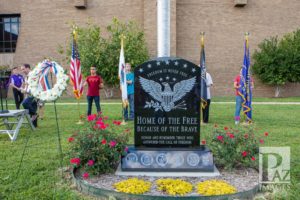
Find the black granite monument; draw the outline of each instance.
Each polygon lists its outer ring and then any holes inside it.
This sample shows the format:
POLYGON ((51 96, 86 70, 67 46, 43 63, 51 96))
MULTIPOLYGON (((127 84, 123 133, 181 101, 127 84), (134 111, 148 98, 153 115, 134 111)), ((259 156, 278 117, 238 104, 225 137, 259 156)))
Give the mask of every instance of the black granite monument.
POLYGON ((135 76, 135 119, 134 123, 135 137, 135 145, 130 147, 127 154, 122 159, 121 166, 123 171, 213 171, 214 169, 212 153, 205 147, 200 145, 200 79, 201 75, 200 68, 196 65, 184 59, 165 57, 146 62, 135 68, 134 72, 135 76))

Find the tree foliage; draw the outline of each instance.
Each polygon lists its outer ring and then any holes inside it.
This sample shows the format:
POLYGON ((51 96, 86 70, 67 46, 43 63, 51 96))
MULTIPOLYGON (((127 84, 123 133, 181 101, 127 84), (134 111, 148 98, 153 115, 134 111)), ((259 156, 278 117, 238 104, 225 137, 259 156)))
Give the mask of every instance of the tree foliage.
POLYGON ((270 85, 274 85, 278 86, 286 84, 288 82, 300 82, 300 29, 294 32, 286 34, 281 40, 277 37, 272 37, 263 41, 258 45, 259 49, 254 52, 253 57, 254 62, 253 67, 253 71, 261 80, 263 82, 270 85))
MULTIPOLYGON (((147 60, 149 57, 144 35, 143 31, 137 23, 130 21, 126 23, 122 22, 115 18, 113 18, 112 23, 106 27, 106 37, 103 35, 100 27, 90 22, 87 25, 87 27, 78 27, 77 31, 78 35, 77 42, 81 60, 82 72, 86 77, 90 72, 89 70, 91 65, 96 65, 98 75, 99 73, 104 80, 106 85, 113 86, 119 84, 118 75, 118 70, 120 51, 121 34, 125 35, 124 45, 125 62, 130 62, 133 68, 147 60)), ((71 55, 71 44, 67 51, 67 55, 71 55)))

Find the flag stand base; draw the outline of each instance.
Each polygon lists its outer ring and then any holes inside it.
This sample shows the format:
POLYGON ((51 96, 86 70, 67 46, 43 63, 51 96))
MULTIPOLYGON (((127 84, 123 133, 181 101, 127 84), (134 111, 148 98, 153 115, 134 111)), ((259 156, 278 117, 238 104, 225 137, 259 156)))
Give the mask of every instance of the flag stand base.
POLYGON ((79 120, 76 124, 81 125, 85 123, 81 120, 79 120))
POLYGON ((120 125, 126 125, 128 124, 124 121, 126 120, 123 120, 120 125))
POLYGON ((249 122, 242 122, 241 125, 244 126, 250 126, 252 124, 249 122))

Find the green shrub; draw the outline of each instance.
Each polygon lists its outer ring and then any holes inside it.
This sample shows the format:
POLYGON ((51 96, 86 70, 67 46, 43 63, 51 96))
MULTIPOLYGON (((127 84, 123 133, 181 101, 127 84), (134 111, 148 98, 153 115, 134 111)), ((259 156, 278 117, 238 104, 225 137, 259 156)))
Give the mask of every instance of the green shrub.
POLYGON ((97 118, 96 115, 90 115, 82 128, 71 136, 68 140, 70 144, 70 163, 75 167, 82 168, 84 178, 88 178, 89 173, 95 175, 114 171, 119 163, 121 157, 127 150, 126 144, 128 140, 129 133, 127 132, 119 133, 115 132, 116 126, 120 125, 120 121, 115 121, 111 124, 106 124, 106 119, 102 118, 97 118))
POLYGON ((272 37, 264 40, 258 45, 259 49, 254 51, 253 58, 254 62, 253 67, 253 72, 263 83, 276 86, 275 91, 275 97, 280 96, 280 87, 284 85, 289 82, 300 82, 300 29, 296 31, 285 35, 280 39, 277 37, 272 37))
MULTIPOLYGON (((258 163, 259 143, 264 144, 264 139, 258 139, 255 135, 252 127, 235 129, 225 127, 222 129, 220 129, 215 126, 213 135, 210 143, 209 144, 214 156, 216 166, 227 169, 240 168, 247 168, 249 167, 257 169, 258 167, 258 163)), ((264 137, 269 136, 266 131, 264 137)))
MULTIPOLYGON (((77 40, 79 53, 81 60, 82 71, 85 77, 90 74, 90 66, 96 65, 97 71, 105 81, 105 85, 114 86, 119 84, 118 73, 119 58, 121 45, 120 45, 122 33, 125 36, 124 43, 125 62, 131 63, 133 69, 144 62, 149 59, 148 49, 147 48, 144 33, 141 27, 135 21, 123 22, 113 17, 112 23, 107 26, 106 29, 107 36, 103 36, 101 27, 91 22, 87 23, 86 27, 77 27, 78 36, 77 40)), ((69 47, 68 45, 65 49, 61 44, 58 48, 58 53, 65 55, 65 61, 69 62, 71 53, 71 44, 68 40, 69 47)))

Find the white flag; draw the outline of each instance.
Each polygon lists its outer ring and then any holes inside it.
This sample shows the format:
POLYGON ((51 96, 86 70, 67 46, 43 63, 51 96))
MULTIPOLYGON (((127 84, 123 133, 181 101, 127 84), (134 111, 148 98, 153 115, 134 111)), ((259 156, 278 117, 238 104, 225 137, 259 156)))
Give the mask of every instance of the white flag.
POLYGON ((126 78, 125 61, 123 45, 123 39, 121 39, 121 48, 119 62, 119 72, 120 84, 120 88, 122 93, 122 97, 123 105, 126 106, 128 101, 127 98, 127 85, 126 78))

